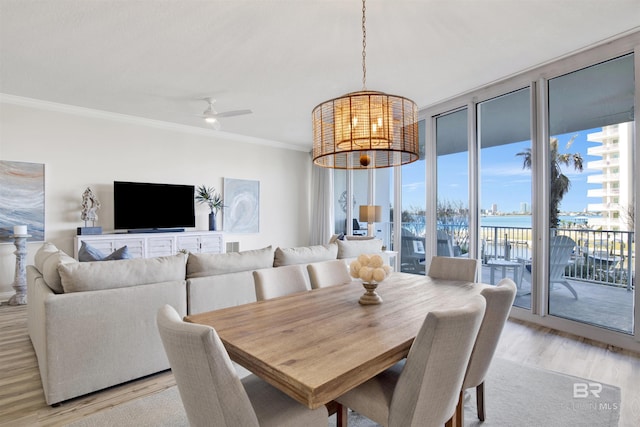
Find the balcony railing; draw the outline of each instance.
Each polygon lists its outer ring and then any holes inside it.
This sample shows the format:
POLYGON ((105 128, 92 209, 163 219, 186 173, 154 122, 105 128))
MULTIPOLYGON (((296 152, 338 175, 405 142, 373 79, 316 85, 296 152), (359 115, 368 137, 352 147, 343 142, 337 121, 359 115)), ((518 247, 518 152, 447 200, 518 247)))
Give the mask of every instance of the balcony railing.
MULTIPOLYGON (((565 276, 571 279, 598 283, 598 284, 624 288, 631 291, 634 287, 634 258, 634 232, 606 230, 596 230, 577 228, 559 228, 553 231, 559 235, 566 235, 576 243, 571 259, 565 270, 565 276)), ((491 259, 519 260, 524 264, 531 263, 533 251, 532 240, 532 229, 523 227, 481 226, 481 235, 480 259, 484 265, 491 259)), ((449 236, 451 246, 456 248, 456 254, 465 254, 468 249, 469 236, 467 227, 439 225, 439 229, 449 236)))

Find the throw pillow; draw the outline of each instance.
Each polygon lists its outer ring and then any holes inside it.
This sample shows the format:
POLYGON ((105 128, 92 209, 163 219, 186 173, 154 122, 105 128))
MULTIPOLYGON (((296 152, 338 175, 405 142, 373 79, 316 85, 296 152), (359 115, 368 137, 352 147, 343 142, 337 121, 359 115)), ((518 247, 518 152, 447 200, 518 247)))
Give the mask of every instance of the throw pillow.
POLYGON ((337 257, 338 259, 355 258, 362 254, 369 254, 382 252, 383 241, 380 239, 374 239, 370 240, 352 240, 338 241, 338 252, 337 257))
POLYGON ((334 242, 333 244, 298 247, 281 249, 280 247, 276 248, 274 258, 273 266, 276 267, 299 264, 305 264, 318 262, 336 259, 338 247, 334 242))
POLYGON ((77 261, 62 251, 58 251, 46 259, 43 264, 42 271, 43 278, 46 284, 56 293, 63 293, 64 291, 61 281, 61 278, 58 269, 59 266, 63 264, 72 264, 77 263, 77 261))
POLYGON ((61 264, 57 267, 61 278, 61 283, 65 293, 76 292, 102 290, 129 287, 157 283, 179 281, 184 283, 185 277, 187 256, 181 252, 175 255, 149 258, 139 258, 124 260, 118 263, 102 262, 92 262, 61 264))
POLYGON ((80 248, 78 252, 78 261, 82 262, 101 261, 105 256, 101 251, 83 241, 80 248))
POLYGON ((132 259, 133 257, 129 254, 127 245, 125 245, 112 253, 103 258, 102 261, 115 260, 132 259))
POLYGON ((90 245, 83 241, 80 248, 78 252, 78 259, 80 262, 103 261, 114 260, 131 259, 132 257, 129 253, 126 245, 118 249, 110 254, 105 256, 100 250, 90 245))
POLYGON ((37 269, 42 273, 45 260, 54 254, 58 252, 58 248, 53 244, 48 242, 44 242, 44 244, 39 248, 34 257, 34 264, 37 269))

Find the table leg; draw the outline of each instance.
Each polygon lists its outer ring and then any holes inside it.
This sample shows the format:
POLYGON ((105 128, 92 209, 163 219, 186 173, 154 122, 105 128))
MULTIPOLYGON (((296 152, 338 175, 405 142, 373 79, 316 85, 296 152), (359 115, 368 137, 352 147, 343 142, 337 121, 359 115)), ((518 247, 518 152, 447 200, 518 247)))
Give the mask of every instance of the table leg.
POLYGON ((348 427, 348 408, 345 406, 338 403, 337 405, 336 418, 336 427, 348 427))

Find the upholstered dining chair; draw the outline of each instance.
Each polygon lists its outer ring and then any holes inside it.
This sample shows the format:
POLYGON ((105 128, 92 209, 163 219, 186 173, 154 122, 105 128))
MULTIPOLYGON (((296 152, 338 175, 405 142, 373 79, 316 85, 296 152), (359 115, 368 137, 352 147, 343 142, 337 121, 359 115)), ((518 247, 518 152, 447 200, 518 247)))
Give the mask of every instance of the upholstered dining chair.
POLYGON ((469 388, 476 387, 476 398, 478 420, 485 421, 484 390, 484 381, 492 360, 503 329, 516 295, 517 289, 515 282, 508 278, 504 278, 494 287, 485 288, 480 294, 486 299, 486 309, 470 359, 458 402, 455 415, 456 419, 455 423, 446 425, 464 426, 464 391, 469 388))
POLYGON ((289 265, 286 266, 257 270, 253 272, 254 282, 257 301, 260 301, 311 289, 308 275, 303 265, 289 265))
POLYGON ((328 415, 325 406, 315 410, 310 410, 254 375, 249 375, 240 379, 233 367, 230 359, 216 331, 211 327, 183 322, 177 312, 168 304, 159 309, 157 316, 157 323, 160 334, 190 425, 195 427, 204 426, 226 426, 230 427, 245 426, 321 426, 326 427, 328 415))
POLYGON ((478 295, 470 302, 461 308, 428 313, 410 349, 407 358, 371 379, 349 391, 336 400, 342 406, 340 416, 344 419, 348 407, 385 427, 401 427, 417 425, 428 427, 433 426, 443 426, 454 413, 468 362, 485 309, 486 304, 484 298, 478 295))
POLYGON ((307 268, 309 276, 311 288, 314 289, 342 284, 350 283, 352 280, 349 270, 349 268, 341 258, 336 260, 332 260, 308 264, 307 268))
POLYGON ((427 275, 434 278, 465 281, 470 282, 476 282, 478 260, 470 258, 460 258, 437 256, 432 257, 430 267, 427 275))

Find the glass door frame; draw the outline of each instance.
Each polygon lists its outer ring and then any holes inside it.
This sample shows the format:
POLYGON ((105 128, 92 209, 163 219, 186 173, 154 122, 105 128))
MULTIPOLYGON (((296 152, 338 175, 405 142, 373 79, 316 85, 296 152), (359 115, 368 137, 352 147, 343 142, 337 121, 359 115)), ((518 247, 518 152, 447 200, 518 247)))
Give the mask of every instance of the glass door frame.
MULTIPOLYGON (((477 252, 479 235, 478 228, 479 201, 478 174, 478 142, 476 136, 476 107, 478 103, 528 86, 531 94, 531 134, 533 163, 532 168, 532 221, 535 261, 532 270, 532 306, 530 310, 512 307, 511 317, 636 351, 640 351, 640 292, 635 291, 634 308, 634 333, 630 335, 550 315, 548 311, 548 283, 539 279, 548 277, 549 271, 548 251, 549 233, 541 230, 549 230, 548 209, 544 208, 549 201, 549 163, 539 159, 549 159, 549 141, 547 89, 549 79, 630 53, 635 53, 635 107, 640 106, 640 31, 606 44, 594 47, 551 63, 511 77, 499 82, 450 99, 421 111, 419 116, 427 122, 426 145, 427 212, 436 212, 436 175, 435 122, 437 117, 462 108, 469 108, 468 121, 470 212, 470 256, 478 258, 477 252)), ((427 260, 436 252, 436 239, 428 237, 434 234, 436 227, 435 215, 427 215, 427 230, 431 230, 427 237, 427 260)), ((637 116, 634 123, 636 139, 634 155, 635 167, 640 168, 640 150, 637 145, 640 134, 640 121, 637 116)), ((637 237, 640 227, 637 220, 634 225, 634 232, 637 237)), ((640 265, 640 261, 635 257, 635 272, 640 265)), ((635 206, 636 213, 640 201, 636 197, 635 206)), ((636 237, 635 253, 640 246, 636 237)))

